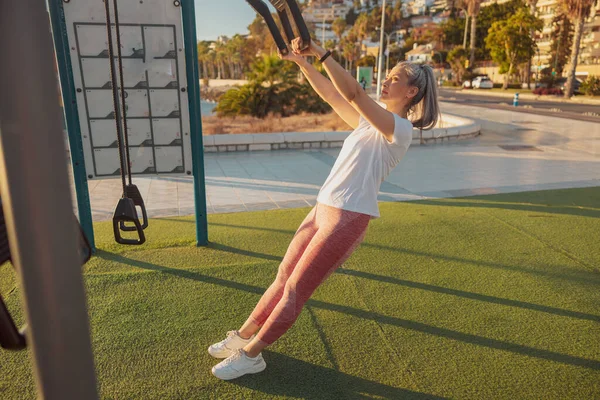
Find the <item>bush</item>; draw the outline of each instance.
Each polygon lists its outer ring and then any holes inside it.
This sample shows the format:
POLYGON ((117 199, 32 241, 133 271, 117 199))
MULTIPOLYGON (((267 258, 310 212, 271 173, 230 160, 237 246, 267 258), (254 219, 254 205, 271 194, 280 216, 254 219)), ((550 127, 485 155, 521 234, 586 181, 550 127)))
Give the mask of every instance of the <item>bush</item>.
POLYGON ((585 94, 589 96, 600 96, 600 76, 590 76, 580 85, 580 91, 585 94))
POLYGON ((479 75, 470 70, 466 70, 462 77, 463 82, 468 80, 469 81, 473 80, 474 78, 478 76, 479 75))
POLYGON ((225 116, 248 115, 263 119, 269 115, 278 115, 284 117, 304 113, 324 114, 331 111, 329 104, 322 100, 309 84, 301 84, 294 82, 275 84, 268 87, 255 83, 251 83, 228 90, 220 98, 215 110, 219 117, 225 116))
POLYGON ((319 114, 324 114, 329 112, 332 110, 331 106, 320 97, 308 83, 302 84, 297 83, 289 87, 289 92, 286 97, 291 98, 292 102, 289 106, 289 110, 288 114, 293 115, 304 113, 319 114))
POLYGON ((559 88, 537 88, 532 91, 533 94, 538 95, 563 95, 563 91, 559 88))
POLYGON ((448 80, 444 80, 442 84, 443 87, 455 87, 460 85, 456 83, 456 82, 448 80))

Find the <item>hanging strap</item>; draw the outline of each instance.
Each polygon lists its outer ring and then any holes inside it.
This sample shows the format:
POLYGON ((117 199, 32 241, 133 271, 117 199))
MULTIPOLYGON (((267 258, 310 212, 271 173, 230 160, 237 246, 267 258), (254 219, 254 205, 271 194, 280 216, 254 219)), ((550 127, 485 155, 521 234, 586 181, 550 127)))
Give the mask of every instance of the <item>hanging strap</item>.
POLYGON ((117 0, 113 0, 113 4, 115 21, 118 66, 121 91, 121 105, 123 124, 124 131, 123 133, 128 179, 129 185, 132 185, 131 167, 131 162, 129 150, 128 132, 127 125, 127 119, 126 112, 127 112, 125 100, 125 85, 123 76, 123 72, 121 48, 121 39, 119 21, 119 16, 117 0))
MULTIPOLYGON (((130 186, 132 186, 131 181, 130 160, 128 148, 128 140, 126 131, 124 137, 121 122, 121 110, 125 117, 125 105, 124 86, 120 45, 120 32, 118 24, 118 11, 116 5, 116 0, 112 0, 114 6, 118 51, 119 75, 120 79, 122 108, 119 106, 118 85, 114 63, 114 54, 112 36, 112 27, 110 15, 110 4, 108 0, 105 0, 105 14, 108 45, 109 60, 114 112, 117 132, 117 140, 119 151, 120 168, 122 187, 122 197, 119 201, 115 209, 113 216, 113 226, 114 236, 117 243, 138 245, 145 243, 145 237, 142 226, 137 215, 136 206, 133 200, 127 197, 128 193, 128 185, 126 184, 125 171, 128 171, 130 186), (121 236, 120 226, 126 227, 127 221, 135 225, 129 230, 137 232, 138 239, 126 239, 121 236), (125 147, 122 141, 123 137, 125 141, 125 147)), ((126 129, 126 118, 123 118, 123 123, 126 129)), ((145 214, 145 208, 142 201, 141 206, 145 214)), ((147 227, 147 216, 145 219, 147 227)))

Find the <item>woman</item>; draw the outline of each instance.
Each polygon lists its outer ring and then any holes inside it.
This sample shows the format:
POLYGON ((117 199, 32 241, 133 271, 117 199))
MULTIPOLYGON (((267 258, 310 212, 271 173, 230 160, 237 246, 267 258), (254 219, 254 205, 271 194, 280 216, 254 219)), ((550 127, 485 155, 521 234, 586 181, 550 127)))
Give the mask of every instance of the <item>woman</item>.
POLYGON ((306 302, 318 286, 346 260, 363 240, 370 220, 379 217, 377 197, 381 183, 401 160, 411 143, 413 127, 431 129, 436 125, 439 115, 436 84, 432 69, 428 66, 402 62, 395 66, 383 82, 380 101, 386 105, 385 109, 367 95, 356 80, 331 57, 329 52, 312 43, 308 49, 299 51, 300 38, 292 42, 292 52, 280 58, 297 63, 314 89, 354 130, 347 138, 334 165, 317 198, 317 203, 299 227, 279 267, 277 276, 260 300, 248 319, 239 330, 228 332, 226 339, 209 347, 209 354, 217 358, 227 358, 211 369, 214 376, 226 380, 263 371, 267 366, 260 352, 284 334, 296 320, 306 302), (332 81, 322 75, 302 56, 313 55, 320 59, 332 81))

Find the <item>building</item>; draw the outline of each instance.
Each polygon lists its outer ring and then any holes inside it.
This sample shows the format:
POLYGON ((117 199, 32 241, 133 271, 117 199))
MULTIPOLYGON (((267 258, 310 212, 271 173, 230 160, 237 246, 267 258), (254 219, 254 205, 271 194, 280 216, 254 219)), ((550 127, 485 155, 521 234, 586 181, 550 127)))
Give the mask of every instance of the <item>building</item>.
POLYGON ((435 43, 430 43, 423 45, 418 45, 415 43, 412 50, 408 51, 405 56, 407 61, 418 63, 430 63, 432 60, 432 51, 435 49, 436 45, 435 43))
POLYGON ((434 13, 449 10, 453 7, 456 2, 456 0, 435 0, 431 6, 430 7, 431 12, 434 13))
POLYGON ((511 1, 509 0, 483 0, 481 3, 481 7, 485 7, 495 3, 501 4, 504 3, 511 1))
POLYGON ((440 24, 445 22, 449 20, 451 12, 450 10, 446 10, 435 14, 432 18, 434 23, 436 24, 440 24))
POLYGON ((337 37, 332 30, 331 25, 333 21, 339 18, 344 18, 352 6, 352 2, 348 3, 340 0, 334 1, 323 1, 321 2, 313 1, 302 12, 304 20, 308 23, 314 23, 316 28, 315 35, 324 42, 328 40, 337 40, 337 37))
POLYGON ((413 0, 409 3, 408 4, 408 8, 411 15, 421 15, 425 14, 425 13, 428 8, 431 9, 431 7, 435 4, 435 0, 413 0))
POLYGON ((433 19, 431 16, 419 15, 418 16, 414 16, 410 18, 411 26, 414 28, 418 28, 423 26, 429 23, 433 23, 433 19))

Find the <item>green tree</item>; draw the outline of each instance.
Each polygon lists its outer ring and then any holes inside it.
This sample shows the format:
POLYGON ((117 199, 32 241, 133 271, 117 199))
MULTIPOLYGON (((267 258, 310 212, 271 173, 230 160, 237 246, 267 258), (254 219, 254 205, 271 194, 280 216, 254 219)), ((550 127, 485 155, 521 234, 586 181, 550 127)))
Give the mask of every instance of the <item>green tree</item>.
POLYGON ((467 70, 466 66, 466 62, 469 57, 469 52, 464 47, 460 46, 456 46, 449 52, 447 56, 446 61, 450 63, 451 68, 453 72, 454 80, 459 86, 463 79, 463 76, 467 70))
POLYGON ((278 56, 272 56, 266 54, 256 59, 247 75, 248 79, 259 84, 265 84, 268 86, 272 86, 279 82, 287 82, 294 79, 297 72, 298 71, 293 68, 294 64, 280 59, 278 56))
POLYGON ((475 58, 479 60, 490 60, 491 56, 489 50, 487 49, 485 40, 488 34, 489 29, 494 22, 499 21, 506 20, 516 13, 520 9, 524 7, 524 4, 522 0, 511 0, 503 4, 493 3, 488 6, 481 8, 477 19, 477 23, 475 43, 475 58))
POLYGON ((345 19, 344 19, 340 17, 333 21, 331 28, 337 37, 338 38, 338 42, 342 42, 341 41, 348 25, 345 19))
POLYGON ((452 47, 461 45, 463 41, 463 33, 465 28, 466 22, 466 18, 451 18, 446 21, 440 24, 440 28, 442 32, 444 40, 444 45, 447 46, 452 47))
POLYGON ((210 55, 209 57, 210 49, 208 41, 199 41, 197 45, 198 57, 199 66, 202 68, 202 72, 201 77, 208 79, 209 77, 209 70, 208 65, 210 62, 210 55))
POLYGON ((590 15, 592 9, 596 4, 598 0, 559 0, 560 5, 575 27, 574 34, 574 42, 572 47, 569 67, 564 94, 565 98, 570 98, 573 94, 573 81, 575 80, 575 76, 583 31, 585 21, 590 15))
POLYGON ((369 28, 369 19, 367 14, 361 13, 358 17, 355 23, 352 28, 358 39, 360 43, 360 47, 362 50, 362 44, 364 40, 368 36, 369 28))
POLYGON ((277 114, 284 117, 301 112, 322 113, 330 111, 330 107, 323 101, 319 97, 309 84, 301 84, 296 81, 297 66, 293 63, 282 60, 278 57, 265 54, 252 64, 248 73, 249 83, 229 90, 221 96, 215 110, 219 117, 225 116, 250 115, 260 118, 264 118, 270 114, 277 114))
POLYGON ((258 14, 248 27, 248 30, 250 34, 251 40, 254 50, 255 54, 259 52, 263 52, 267 45, 269 35, 267 26, 263 19, 258 14))
POLYGON ((372 55, 368 55, 359 59, 356 64, 358 66, 362 66, 369 67, 367 66, 375 67, 376 61, 376 57, 375 57, 372 55))
POLYGON ((566 65, 571 51, 573 41, 574 27, 570 20, 565 14, 561 12, 555 15, 552 22, 552 28, 550 50, 550 63, 553 69, 555 69, 557 75, 561 76, 566 65))
POLYGON ((490 29, 486 41, 486 45, 489 49, 493 60, 501 66, 499 72, 505 74, 503 88, 507 89, 509 79, 514 73, 518 65, 527 62, 531 57, 536 47, 535 42, 529 33, 532 29, 536 31, 543 29, 543 22, 535 16, 531 15, 527 8, 521 8, 515 15, 511 16, 508 20, 495 22, 490 29))

